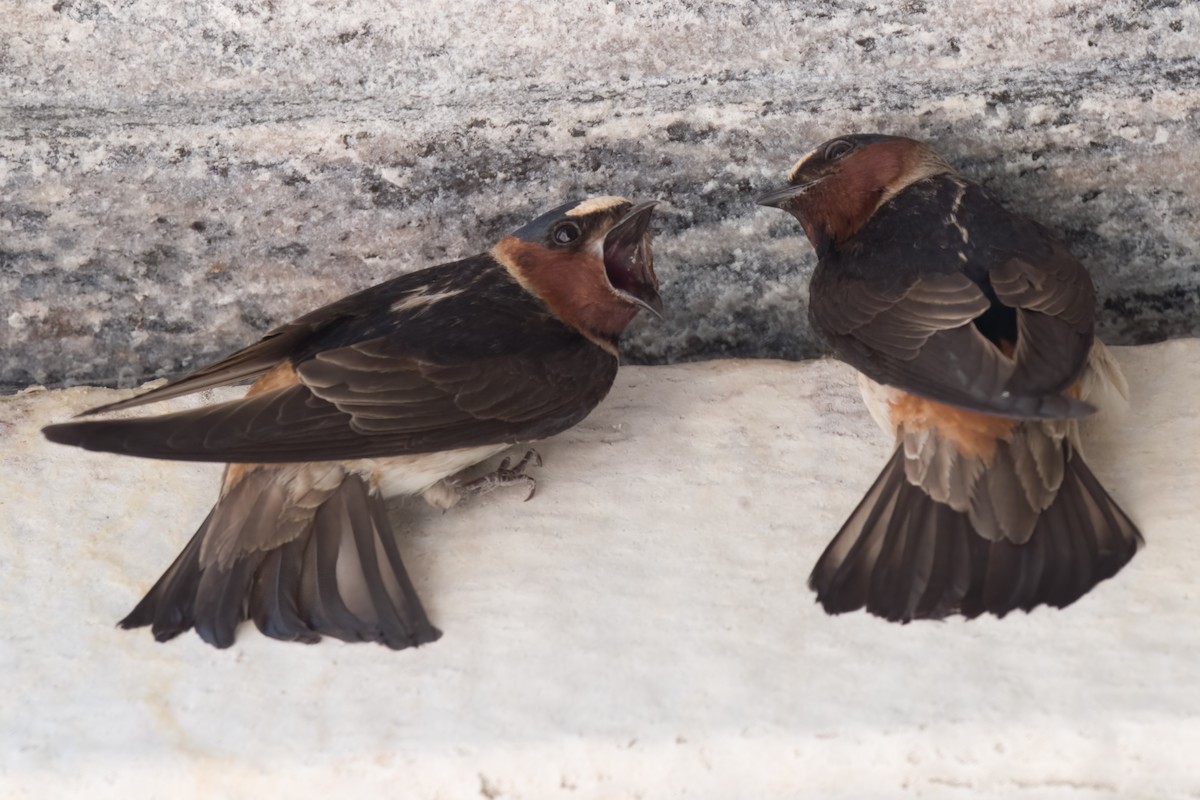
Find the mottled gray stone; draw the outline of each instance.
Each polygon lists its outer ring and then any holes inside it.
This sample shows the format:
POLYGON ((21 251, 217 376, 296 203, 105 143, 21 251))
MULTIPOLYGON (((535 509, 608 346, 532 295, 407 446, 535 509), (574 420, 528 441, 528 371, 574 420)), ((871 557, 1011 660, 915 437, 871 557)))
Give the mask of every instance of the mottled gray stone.
POLYGON ((758 191, 779 185, 790 163, 813 144, 838 133, 878 130, 927 138, 964 172, 1061 234, 1091 267, 1101 294, 1101 331, 1111 342, 1132 343, 1200 332, 1200 221, 1192 203, 1200 193, 1200 63, 1195 56, 1200 10, 1193 2, 1051 0, 1022 4, 815 2, 411 3, 395 8, 358 0, 332 5, 236 2, 111 2, 7 3, 0 59, 0 385, 136 382, 190 368, 251 341, 275 323, 388 276, 480 251, 522 220, 569 197, 608 192, 663 201, 656 254, 670 316, 664 324, 640 319, 626 338, 631 361, 656 362, 731 356, 809 357, 820 353, 804 318, 812 254, 793 221, 752 201, 758 191))

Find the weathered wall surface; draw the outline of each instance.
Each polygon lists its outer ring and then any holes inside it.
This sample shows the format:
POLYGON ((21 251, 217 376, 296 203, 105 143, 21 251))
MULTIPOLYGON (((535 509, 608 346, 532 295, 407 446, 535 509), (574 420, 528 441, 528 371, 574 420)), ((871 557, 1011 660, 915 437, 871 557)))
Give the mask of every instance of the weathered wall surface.
POLYGON ((571 196, 609 192, 662 201, 657 258, 671 317, 664 323, 638 322, 627 339, 630 360, 656 362, 730 356, 809 357, 820 352, 805 323, 806 284, 814 259, 792 220, 752 202, 757 192, 778 185, 790 163, 813 144, 838 133, 878 130, 927 138, 961 169, 1059 232, 1092 268, 1101 293, 1101 331, 1111 342, 1132 343, 1200 332, 1200 221, 1194 208, 1200 186, 1200 67, 1196 55, 1200 8, 1193 3, 1091 0, 1008 3, 727 2, 433 3, 310 3, 63 0, 35 3, 4 2, 0 60, 0 391, 32 384, 121 383, 179 372, 249 342, 277 322, 391 275, 479 251, 524 219, 571 196))

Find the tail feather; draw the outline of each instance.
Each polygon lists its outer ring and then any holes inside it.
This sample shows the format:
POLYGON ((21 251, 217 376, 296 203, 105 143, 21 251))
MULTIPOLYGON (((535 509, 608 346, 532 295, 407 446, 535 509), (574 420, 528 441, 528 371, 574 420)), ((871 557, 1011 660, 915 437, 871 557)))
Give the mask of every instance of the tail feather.
MULTIPOLYGON (((374 622, 384 643, 391 645, 405 641, 411 629, 412 621, 402 617, 399 610, 405 607, 407 601, 402 593, 391 562, 385 559, 384 564, 380 563, 380 553, 385 538, 377 528, 378 516, 371 514, 368 503, 346 504, 346 511, 350 519, 350 529, 353 533, 359 561, 365 581, 369 602, 363 604, 363 611, 358 615, 374 622)), ((385 539, 390 540, 394 548, 394 541, 390 536, 385 539)), ((410 600, 416 600, 415 591, 410 600)), ((399 574, 407 574, 401 569, 399 574)))
MULTIPOLYGON (((882 616, 893 621, 930 617, 937 618, 952 612, 967 591, 967 552, 955 537, 919 535, 918 539, 927 544, 930 552, 928 564, 914 563, 912 574, 912 590, 905 604, 899 607, 889 606, 892 610, 882 616)), ((925 508, 924 530, 935 531, 943 529, 946 523, 943 517, 948 507, 923 497, 919 499, 919 505, 925 508)))
POLYGON ((971 596, 973 604, 971 610, 980 613, 986 612, 1002 616, 1010 610, 1019 606, 1022 587, 1025 578, 1033 569, 1033 563, 1037 560, 1035 552, 1016 546, 997 548, 977 548, 976 557, 980 563, 976 570, 984 576, 977 596, 971 596))
POLYGON ((911 614, 911 608, 920 596, 919 572, 916 568, 917 550, 920 543, 926 538, 919 535, 926 512, 924 505, 897 505, 893 512, 902 518, 896 529, 896 535, 883 537, 879 551, 878 560, 879 568, 870 571, 869 603, 882 607, 906 609, 906 613, 911 614))
MULTIPOLYGON (((886 521, 897 512, 898 484, 893 480, 884 480, 882 475, 870 489, 853 514, 852 519, 861 517, 860 523, 852 527, 847 524, 829 545, 823 560, 837 563, 840 568, 830 571, 823 581, 828 601, 822 601, 830 613, 839 613, 863 607, 866 603, 870 588, 870 568, 877 560, 884 538, 880 532, 886 530, 886 521)), ((890 464, 885 469, 885 475, 894 466, 890 464)))
POLYGON ((117 624, 126 629, 150 626, 155 639, 161 642, 166 641, 192 628, 194 624, 194 603, 202 573, 198 568, 201 547, 214 516, 211 511, 188 544, 172 564, 131 612, 117 624))
MULTIPOLYGON (((402 563, 395 537, 390 535, 381 535, 375 539, 376 548, 383 551, 386 562, 386 566, 381 562, 381 570, 386 579, 388 594, 392 601, 390 608, 399 618, 402 630, 421 630, 428 627, 436 633, 430 641, 440 636, 439 632, 429 626, 415 589, 402 563)), ((369 504, 368 509, 376 529, 382 531, 389 531, 390 527, 386 515, 386 511, 382 503, 369 504)))
POLYGON ((301 579, 303 560, 308 538, 307 533, 268 553, 258 573, 258 578, 253 584, 250 602, 251 615, 258 629, 266 635, 280 640, 313 643, 319 641, 320 635, 309 627, 300 614, 295 588, 301 579))
POLYGON ((303 585, 314 590, 308 597, 308 604, 302 596, 301 601, 313 628, 346 641, 373 640, 371 625, 357 618, 348 608, 339 590, 338 557, 346 548, 343 540, 349 532, 344 529, 344 524, 337 514, 338 497, 334 495, 318 509, 314 521, 303 570, 303 585))
POLYGON ((264 634, 282 640, 312 643, 327 635, 347 641, 376 641, 396 650, 436 641, 442 635, 428 620, 405 569, 381 497, 371 492, 362 478, 350 474, 317 509, 310 524, 302 527, 298 536, 276 547, 235 556, 230 563, 204 561, 204 541, 214 535, 229 536, 229 531, 216 531, 212 512, 168 570, 120 625, 124 628, 150 626, 155 638, 163 642, 192 628, 207 642, 221 648, 232 645, 238 624, 250 618, 264 634))
POLYGON ((198 635, 206 642, 218 648, 227 648, 234 643, 236 627, 245 617, 245 599, 256 569, 263 560, 263 553, 257 552, 238 559, 228 569, 210 568, 201 571, 194 603, 194 626, 198 635))
POLYGON ((960 614, 971 618, 987 612, 1002 617, 1014 609, 1030 610, 1041 604, 1065 608, 1100 582, 1116 574, 1135 554, 1143 539, 1132 521, 1110 498, 1083 461, 1066 443, 1064 480, 1053 503, 1041 515, 1028 542, 1018 545, 1004 538, 993 542, 976 533, 967 514, 937 502, 905 477, 903 449, 899 447, 870 490, 817 562, 808 583, 827 612, 835 614, 862 608, 875 615, 898 622, 960 614))

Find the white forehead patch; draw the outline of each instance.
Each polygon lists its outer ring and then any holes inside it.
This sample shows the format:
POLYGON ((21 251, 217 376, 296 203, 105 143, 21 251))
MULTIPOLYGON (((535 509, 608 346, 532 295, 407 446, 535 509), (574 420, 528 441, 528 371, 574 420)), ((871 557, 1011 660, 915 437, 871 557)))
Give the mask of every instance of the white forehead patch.
POLYGON ((602 196, 587 199, 566 213, 565 216, 572 217, 586 216, 595 212, 607 210, 619 205, 630 203, 625 198, 614 196, 602 196))
POLYGON ((815 156, 820 148, 818 147, 807 153, 798 160, 788 173, 787 179, 789 183, 794 180, 795 177, 806 163, 808 161, 815 156))

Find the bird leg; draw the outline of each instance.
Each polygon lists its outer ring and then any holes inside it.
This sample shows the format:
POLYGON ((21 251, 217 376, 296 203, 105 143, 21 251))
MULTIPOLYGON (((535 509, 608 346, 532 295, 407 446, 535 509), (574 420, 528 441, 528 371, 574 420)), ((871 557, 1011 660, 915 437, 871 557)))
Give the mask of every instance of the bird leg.
POLYGON ((522 484, 530 489, 524 501, 530 500, 536 492, 537 485, 535 479, 524 472, 531 463, 537 467, 541 467, 543 462, 536 450, 530 449, 524 455, 521 460, 514 465, 511 458, 505 457, 494 471, 473 480, 463 483, 450 479, 440 481, 424 492, 424 499, 433 506, 446 510, 464 498, 484 495, 500 488, 522 484))
POLYGON ((525 470, 531 462, 537 467, 542 467, 542 459, 536 450, 530 449, 524 455, 520 461, 513 465, 510 458, 506 457, 501 461, 496 470, 476 479, 457 486, 463 496, 475 496, 487 494, 499 488, 521 484, 529 487, 529 492, 524 501, 530 500, 536 492, 536 482, 534 478, 525 474, 525 470))

